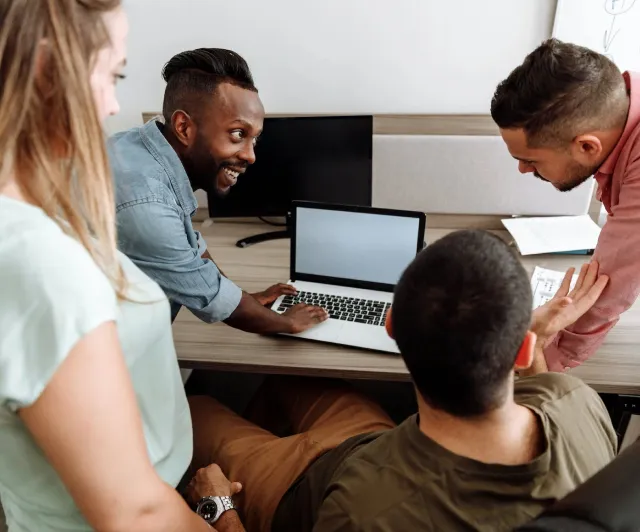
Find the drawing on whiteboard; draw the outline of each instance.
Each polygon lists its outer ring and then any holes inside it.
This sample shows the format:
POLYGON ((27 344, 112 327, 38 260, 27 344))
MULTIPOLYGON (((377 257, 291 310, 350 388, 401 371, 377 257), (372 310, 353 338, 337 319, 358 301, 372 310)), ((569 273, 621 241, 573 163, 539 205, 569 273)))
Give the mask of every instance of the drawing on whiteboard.
POLYGON ((609 29, 604 31, 603 45, 604 53, 609 59, 613 60, 613 55, 610 51, 613 42, 621 29, 614 30, 616 18, 629 12, 634 6, 636 0, 605 0, 604 9, 611 17, 611 21, 609 29))

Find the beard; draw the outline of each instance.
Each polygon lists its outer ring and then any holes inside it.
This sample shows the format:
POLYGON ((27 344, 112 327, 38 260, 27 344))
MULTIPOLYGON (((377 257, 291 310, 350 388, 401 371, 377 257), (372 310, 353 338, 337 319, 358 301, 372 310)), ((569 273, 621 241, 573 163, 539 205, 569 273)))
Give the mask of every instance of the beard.
POLYGON ((552 183, 556 189, 562 192, 568 192, 576 188, 582 184, 595 174, 598 168, 599 167, 588 167, 575 162, 573 162, 566 172, 570 177, 565 181, 561 183, 554 183, 543 176, 536 171, 534 175, 538 178, 546 182, 552 183))
POLYGON ((208 195, 219 198, 225 198, 230 192, 232 187, 221 185, 221 173, 225 167, 230 167, 244 171, 249 164, 245 161, 240 161, 236 159, 229 159, 219 160, 215 157, 202 137, 197 137, 188 159, 188 163, 185 166, 189 179, 194 190, 201 189, 205 190, 208 195))

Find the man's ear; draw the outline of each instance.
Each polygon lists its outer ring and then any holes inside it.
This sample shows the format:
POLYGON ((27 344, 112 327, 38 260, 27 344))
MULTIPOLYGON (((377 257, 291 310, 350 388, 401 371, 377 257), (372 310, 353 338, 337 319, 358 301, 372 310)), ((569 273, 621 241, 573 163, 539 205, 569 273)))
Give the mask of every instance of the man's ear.
POLYGON ((192 146, 196 136, 196 126, 189 114, 182 110, 176 110, 172 115, 171 120, 171 124, 174 134, 178 141, 186 147, 192 146))
POLYGON ((572 154, 574 158, 584 164, 588 165, 599 159, 603 153, 603 146, 600 138, 596 135, 587 133, 577 136, 573 141, 571 145, 572 154))
POLYGON ((394 337, 392 323, 391 317, 392 313, 392 308, 390 308, 386 316, 385 327, 386 331, 390 338, 395 339, 394 337))
POLYGON ((537 338, 536 334, 531 331, 527 331, 527 332, 519 350, 515 362, 514 367, 515 371, 528 369, 532 364, 534 360, 535 349, 537 338))

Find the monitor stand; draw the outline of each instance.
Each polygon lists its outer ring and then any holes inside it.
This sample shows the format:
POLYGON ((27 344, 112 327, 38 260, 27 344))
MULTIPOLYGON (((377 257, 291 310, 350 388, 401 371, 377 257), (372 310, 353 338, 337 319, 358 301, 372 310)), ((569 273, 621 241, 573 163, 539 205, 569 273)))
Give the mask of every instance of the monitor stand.
POLYGON ((291 237, 291 214, 287 212, 285 224, 273 224, 260 216, 260 220, 268 224, 275 225, 279 225, 283 227, 283 229, 250 236, 242 239, 236 242, 236 247, 245 248, 252 245, 264 242, 280 239, 286 239, 291 237))
POLYGON ((263 242, 280 239, 291 238, 291 233, 288 228, 283 230, 264 233, 247 237, 240 240, 236 242, 236 246, 241 248, 245 248, 249 246, 263 242))

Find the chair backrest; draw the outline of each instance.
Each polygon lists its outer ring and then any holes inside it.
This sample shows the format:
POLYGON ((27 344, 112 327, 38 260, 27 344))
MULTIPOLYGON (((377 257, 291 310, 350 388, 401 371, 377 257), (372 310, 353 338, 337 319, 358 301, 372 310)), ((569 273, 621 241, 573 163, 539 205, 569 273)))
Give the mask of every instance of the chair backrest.
POLYGON ((519 528, 515 532, 617 532, 640 531, 640 441, 626 449, 611 463, 574 491, 542 513, 538 518, 519 528))

